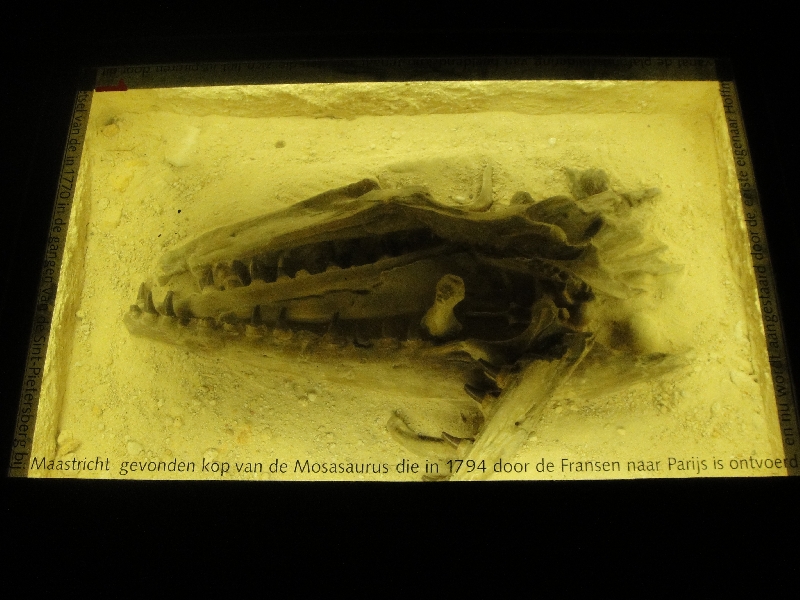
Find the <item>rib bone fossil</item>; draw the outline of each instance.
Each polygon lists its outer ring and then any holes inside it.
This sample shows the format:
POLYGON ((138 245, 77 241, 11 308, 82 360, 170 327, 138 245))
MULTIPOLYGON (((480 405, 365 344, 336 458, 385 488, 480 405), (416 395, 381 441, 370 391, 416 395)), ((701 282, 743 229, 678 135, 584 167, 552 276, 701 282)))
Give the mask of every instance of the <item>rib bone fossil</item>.
MULTIPOLYGON (((438 202, 422 187, 383 189, 370 178, 323 193, 284 210, 215 229, 162 256, 159 279, 144 283, 124 322, 132 333, 190 346, 207 347, 229 343, 278 344, 294 338, 366 357, 405 352, 422 364, 460 373, 466 393, 479 403, 469 436, 427 435, 414 430, 408 417, 399 411, 389 419, 388 428, 394 439, 418 454, 439 459, 453 457, 492 461, 513 458, 537 421, 552 394, 580 364, 598 364, 604 359, 584 360, 588 353, 619 359, 612 349, 593 349, 594 335, 585 311, 597 292, 624 299, 636 293, 634 276, 643 272, 658 275, 675 269, 658 257, 664 248, 649 241, 628 216, 639 204, 658 195, 657 188, 624 195, 611 189, 604 171, 568 171, 573 197, 557 196, 536 202, 525 192, 516 193, 507 205, 494 204, 491 191, 492 169, 486 166, 481 191, 472 205, 459 208, 438 202)), ((637 371, 669 368, 664 356, 629 356, 619 377, 631 379, 637 371)), ((456 473, 453 478, 487 477, 489 473, 456 473)))

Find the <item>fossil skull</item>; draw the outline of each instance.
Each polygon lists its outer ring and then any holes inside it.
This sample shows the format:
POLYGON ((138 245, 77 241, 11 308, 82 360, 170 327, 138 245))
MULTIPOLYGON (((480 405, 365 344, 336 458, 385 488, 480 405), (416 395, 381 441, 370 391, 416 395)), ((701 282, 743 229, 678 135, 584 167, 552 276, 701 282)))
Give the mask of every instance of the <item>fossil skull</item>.
POLYGON ((328 191, 283 210, 215 229, 163 255, 158 278, 144 283, 124 322, 132 333, 198 348, 246 340, 251 344, 284 342, 298 333, 320 345, 335 343, 353 353, 411 352, 425 364, 459 365, 466 393, 478 402, 483 419, 476 419, 471 437, 419 435, 402 415, 392 415, 388 427, 394 438, 416 452, 434 456, 461 456, 477 450, 495 455, 512 453, 526 435, 520 427, 531 417, 532 406, 566 378, 591 348, 593 337, 586 324, 585 309, 598 291, 621 298, 637 293, 629 275, 638 272, 659 274, 673 269, 658 257, 663 248, 648 243, 636 227, 626 225, 626 215, 640 203, 658 195, 658 189, 623 195, 612 190, 603 171, 569 172, 574 197, 556 196, 536 202, 525 192, 517 193, 507 205, 492 202, 492 169, 485 167, 481 191, 473 205, 462 208, 438 202, 422 187, 383 189, 371 178, 328 191))

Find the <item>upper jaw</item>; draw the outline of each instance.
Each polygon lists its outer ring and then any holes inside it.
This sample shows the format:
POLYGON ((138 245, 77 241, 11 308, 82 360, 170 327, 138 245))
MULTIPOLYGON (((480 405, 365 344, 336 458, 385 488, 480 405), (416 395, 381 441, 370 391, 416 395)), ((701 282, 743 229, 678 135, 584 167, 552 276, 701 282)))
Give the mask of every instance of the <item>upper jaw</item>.
MULTIPOLYGON (((159 316, 186 325, 206 324, 208 331, 222 327, 232 333, 273 328, 305 330, 321 335, 333 324, 368 339, 387 335, 401 342, 416 337, 433 344, 465 342, 486 346, 523 337, 538 316, 533 307, 545 299, 553 306, 562 330, 582 330, 584 305, 594 297, 590 281, 613 290, 621 284, 606 276, 598 264, 594 238, 605 229, 609 213, 631 202, 607 189, 579 201, 561 195, 534 203, 526 193, 517 194, 507 206, 491 205, 491 171, 488 166, 484 176, 484 188, 473 205, 461 208, 440 204, 421 186, 384 190, 370 178, 328 191, 281 211, 217 228, 165 254, 160 261, 161 274, 156 281, 144 282, 126 320, 131 331, 164 337, 142 320, 159 316)), ((543 340, 530 340, 514 352, 500 352, 511 364, 543 340)))
POLYGON ((141 284, 137 301, 124 319, 129 331, 173 343, 213 348, 232 340, 279 345, 284 352, 293 346, 324 351, 333 348, 337 359, 359 357, 391 357, 393 367, 406 357, 422 367, 434 366, 437 379, 449 370, 458 371, 466 393, 479 403, 466 423, 464 437, 415 431, 404 416, 397 412, 389 422, 389 433, 415 453, 462 457, 468 452, 505 457, 522 424, 533 420, 552 390, 582 361, 594 343, 585 311, 597 290, 622 299, 636 292, 627 280, 629 273, 661 274, 677 268, 659 260, 663 246, 652 245, 635 225, 625 224, 626 212, 659 193, 655 190, 620 195, 609 189, 603 172, 572 173, 574 198, 559 195, 536 203, 526 193, 518 193, 507 206, 491 205, 491 170, 487 166, 482 190, 474 204, 463 209, 438 203, 423 187, 384 190, 369 178, 319 195, 285 210, 217 228, 162 256, 161 275, 141 284))

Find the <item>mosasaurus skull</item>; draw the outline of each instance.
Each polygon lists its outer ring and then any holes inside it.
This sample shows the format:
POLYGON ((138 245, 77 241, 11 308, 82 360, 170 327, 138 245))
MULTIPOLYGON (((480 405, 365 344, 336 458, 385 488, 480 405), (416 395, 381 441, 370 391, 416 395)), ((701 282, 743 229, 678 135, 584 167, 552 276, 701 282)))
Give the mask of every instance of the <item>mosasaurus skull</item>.
POLYGON ((215 229, 162 256, 159 279, 144 283, 124 322, 132 333, 205 349, 227 343, 287 345, 293 339, 307 347, 336 348, 338 352, 377 357, 391 353, 410 355, 421 364, 459 372, 466 392, 480 404, 469 436, 425 435, 415 432, 401 412, 391 417, 388 428, 395 438, 416 452, 438 458, 467 455, 490 459, 512 455, 527 436, 532 416, 589 351, 594 340, 584 314, 596 291, 623 299, 635 293, 630 276, 643 272, 657 275, 674 269, 659 259, 663 247, 648 243, 635 226, 626 225, 626 215, 644 200, 657 196, 657 189, 622 195, 609 189, 607 176, 601 171, 569 172, 573 197, 555 196, 535 203, 528 193, 518 192, 506 206, 493 203, 491 188, 492 170, 486 166, 480 194, 472 205, 461 208, 439 203, 422 187, 383 189, 370 178, 323 193, 284 210, 215 229))

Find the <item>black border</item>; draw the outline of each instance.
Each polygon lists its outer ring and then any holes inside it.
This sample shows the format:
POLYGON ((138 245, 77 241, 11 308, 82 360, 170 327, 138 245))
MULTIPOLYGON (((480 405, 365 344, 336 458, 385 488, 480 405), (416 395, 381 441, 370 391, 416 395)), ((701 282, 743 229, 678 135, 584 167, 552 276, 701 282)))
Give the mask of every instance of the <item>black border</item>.
MULTIPOLYGON (((588 565, 601 563, 619 547, 617 574, 626 575, 625 558, 634 559, 645 546, 663 569, 656 578, 694 573, 713 578, 714 566, 737 569, 745 558, 767 569, 742 571, 743 578, 795 575, 800 478, 757 479, 494 483, 490 485, 296 484, 185 482, 109 482, 10 480, 2 476, 6 540, 30 574, 41 555, 25 555, 26 549, 47 547, 70 565, 85 554, 60 555, 58 541, 118 549, 117 561, 146 540, 154 563, 195 550, 202 556, 236 551, 234 545, 244 543, 269 573, 280 565, 326 563, 354 571, 380 566, 399 590, 422 590, 414 575, 380 559, 398 548, 412 549, 412 562, 431 558, 431 567, 458 562, 468 571, 503 561, 497 541, 518 540, 532 557, 549 548, 550 559, 530 566, 532 573, 556 558, 588 565), (667 548, 681 550, 670 558, 667 548)), ((707 56, 728 58, 740 95, 768 235, 790 356, 798 356, 798 315, 792 303, 799 242, 794 170, 798 155, 790 89, 794 34, 777 20, 766 21, 748 13, 703 19, 674 6, 646 10, 630 23, 615 13, 553 16, 539 11, 528 20, 497 5, 491 13, 440 21, 423 18, 430 13, 400 6, 401 16, 376 9, 356 17, 345 9, 300 17, 283 8, 268 18, 239 13, 231 19, 211 10, 206 16, 171 6, 139 9, 140 18, 125 18, 124 8, 81 12, 82 5, 63 6, 46 15, 11 15, 18 32, 6 40, 10 62, 3 85, 9 103, 6 142, 13 151, 6 159, 6 214, 2 222, 0 341, 7 350, 0 372, 3 465, 7 463, 42 254, 75 87, 86 77, 81 67, 94 65, 266 58, 537 55, 598 56, 707 56)), ((513 579, 514 574, 497 570, 497 577, 513 579)))

